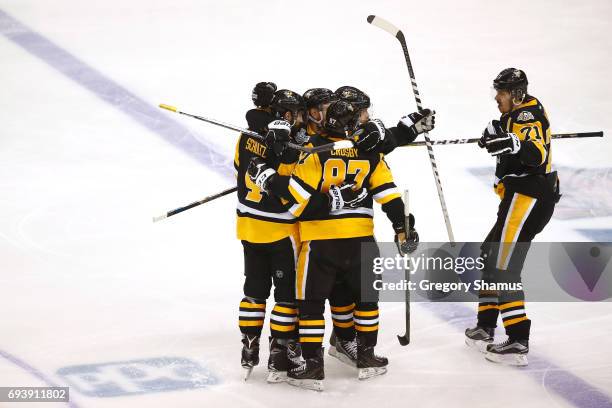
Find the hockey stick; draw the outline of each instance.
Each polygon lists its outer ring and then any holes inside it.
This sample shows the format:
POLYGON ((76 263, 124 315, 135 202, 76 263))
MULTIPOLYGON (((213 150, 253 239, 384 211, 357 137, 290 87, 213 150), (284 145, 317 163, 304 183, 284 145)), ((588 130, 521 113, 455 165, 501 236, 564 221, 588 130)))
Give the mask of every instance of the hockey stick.
POLYGON ((180 207, 173 210, 169 211, 162 215, 153 218, 153 222, 157 222, 190 209, 200 205, 211 201, 234 192, 237 191, 237 187, 233 187, 222 191, 216 194, 206 197, 203 199, 189 204, 183 207, 180 207))
MULTIPOLYGON (((598 131, 596 132, 568 133, 556 134, 552 134, 551 137, 553 139, 563 139, 582 138, 599 137, 603 137, 603 131, 598 131)), ((470 138, 468 139, 459 139, 437 140, 431 141, 431 145, 447 145, 462 144, 477 143, 481 138, 470 138)), ((407 144, 406 146, 425 146, 426 142, 421 141, 407 144)))
MULTIPOLYGON (((372 15, 367 17, 367 22, 386 31, 397 39, 400 43, 404 54, 405 60, 411 80, 414 95, 418 111, 422 111, 423 109, 413 69, 404 36, 401 30, 382 18, 372 15)), ((424 132, 425 143, 427 148, 441 206, 450 243, 453 244, 455 241, 445 200, 439 175, 436 161, 434 155, 431 141, 427 132, 424 132)))
MULTIPOLYGON (((258 139, 260 140, 264 140, 263 136, 253 131, 246 129, 213 119, 180 111, 176 107, 165 104, 160 104, 159 107, 166 110, 190 117, 215 125, 228 129, 233 130, 258 139)), ((340 149, 349 148, 354 146, 353 142, 349 140, 343 140, 315 147, 308 147, 302 146, 289 142, 287 143, 287 147, 306 153, 317 153, 340 149)))
MULTIPOLYGON (((410 314, 410 291, 409 287, 405 291, 405 334, 401 336, 397 335, 398 340, 401 346, 407 346, 410 342, 411 317, 410 314)), ((405 220, 406 231, 408 231, 409 221, 409 191, 405 189, 404 194, 404 202, 405 220)), ((405 268, 404 272, 405 276, 405 279, 407 283, 410 281, 410 273, 409 268, 405 268)), ((398 249, 400 249, 399 242, 398 244, 398 249)))

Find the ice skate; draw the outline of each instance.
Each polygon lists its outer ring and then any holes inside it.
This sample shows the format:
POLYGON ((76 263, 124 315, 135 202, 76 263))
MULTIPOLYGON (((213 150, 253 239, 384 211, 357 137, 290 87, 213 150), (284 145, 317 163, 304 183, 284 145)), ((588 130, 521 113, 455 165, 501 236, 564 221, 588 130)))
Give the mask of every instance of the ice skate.
POLYGON ((481 353, 485 353, 488 345, 492 343, 494 339, 494 328, 488 328, 480 326, 477 326, 473 328, 469 328, 465 330, 465 344, 469 347, 473 348, 481 352, 481 353))
POLYGON ((330 346, 328 352, 329 355, 336 358, 345 364, 353 367, 357 367, 357 344, 356 339, 349 341, 344 340, 337 338, 333 331, 330 340, 330 346))
POLYGON ((497 344, 491 344, 487 346, 485 357, 488 361, 515 366, 527 366, 528 364, 527 355, 529 351, 528 340, 523 340, 509 339, 504 342, 497 344))
POLYGON ((287 381, 291 385, 306 389, 318 391, 323 391, 324 370, 323 353, 323 349, 320 349, 315 357, 305 359, 301 358, 296 361, 297 365, 289 370, 287 374, 287 381))
POLYGON ((244 381, 247 381, 251 374, 254 366, 259 365, 259 336, 255 335, 251 335, 243 334, 243 338, 242 341, 243 345, 241 357, 241 365, 245 371, 243 377, 244 381))

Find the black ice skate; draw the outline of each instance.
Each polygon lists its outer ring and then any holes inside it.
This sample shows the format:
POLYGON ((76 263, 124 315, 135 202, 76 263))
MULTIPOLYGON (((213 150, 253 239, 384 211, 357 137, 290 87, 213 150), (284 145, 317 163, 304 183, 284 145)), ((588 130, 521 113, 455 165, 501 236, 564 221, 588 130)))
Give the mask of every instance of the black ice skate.
POLYGON ((490 361, 514 366, 524 366, 528 365, 527 355, 529 351, 528 340, 509 339, 504 342, 499 344, 491 344, 487 346, 486 351, 485 358, 490 361))
POLYGON ((469 328, 465 330, 465 342, 468 347, 474 348, 483 353, 487 352, 487 346, 493 342, 494 338, 494 328, 490 328, 479 326, 473 328, 469 328))
POLYGON ((287 339, 278 339, 271 337, 269 339, 269 346, 270 353, 268 363, 268 372, 267 383, 279 383, 287 380, 287 372, 289 363, 287 353, 288 353, 287 346, 287 339))
POLYGON ((245 382, 250 377, 253 367, 259 364, 259 336, 243 334, 243 338, 242 341, 243 345, 241 357, 241 363, 243 368, 245 369, 244 378, 245 382))
POLYGON ((333 331, 330 340, 330 347, 328 353, 342 362, 352 367, 357 367, 357 344, 356 339, 349 341, 344 340, 337 338, 333 331))
POLYGON ((315 357, 305 359, 301 358, 295 362, 299 363, 290 369, 287 374, 287 382, 294 386, 317 391, 323 391, 324 370, 323 355, 323 349, 321 348, 315 357))
POLYGON ((387 372, 388 359, 385 357, 377 356, 374 352, 374 346, 365 346, 358 341, 357 358, 358 377, 361 381, 376 376, 384 374, 387 372))

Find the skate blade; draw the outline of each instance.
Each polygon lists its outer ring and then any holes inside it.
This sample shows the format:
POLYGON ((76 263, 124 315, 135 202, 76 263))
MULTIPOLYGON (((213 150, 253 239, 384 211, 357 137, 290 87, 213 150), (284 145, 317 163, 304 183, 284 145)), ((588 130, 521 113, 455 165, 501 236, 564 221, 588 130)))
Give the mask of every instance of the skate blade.
POLYGON ((267 380, 265 380, 269 383, 279 383, 287 381, 287 372, 285 371, 269 371, 268 373, 267 380))
POLYGON ((351 367, 356 368, 357 364, 356 365, 356 361, 352 361, 349 357, 342 353, 337 351, 338 350, 334 347, 330 347, 328 353, 329 355, 334 357, 343 363, 351 367))
POLYGON ((507 355, 509 354, 504 355, 493 353, 487 352, 485 355, 486 360, 496 363, 512 366, 528 366, 528 361, 526 354, 517 354, 507 355))
POLYGON ((246 381, 248 380, 252 373, 253 369, 253 367, 244 367, 244 366, 242 367, 244 371, 243 376, 243 380, 246 381))
POLYGON ((324 391, 323 380, 304 379, 294 379, 288 377, 287 380, 288 384, 298 387, 310 390, 321 392, 324 391))
POLYGON ((486 349, 488 345, 493 343, 493 341, 475 340, 466 337, 465 340, 465 344, 469 347, 477 350, 482 353, 487 353, 486 349))
POLYGON ((367 368, 359 368, 358 379, 360 380, 364 380, 377 376, 385 374, 387 372, 387 368, 385 367, 371 367, 367 368))

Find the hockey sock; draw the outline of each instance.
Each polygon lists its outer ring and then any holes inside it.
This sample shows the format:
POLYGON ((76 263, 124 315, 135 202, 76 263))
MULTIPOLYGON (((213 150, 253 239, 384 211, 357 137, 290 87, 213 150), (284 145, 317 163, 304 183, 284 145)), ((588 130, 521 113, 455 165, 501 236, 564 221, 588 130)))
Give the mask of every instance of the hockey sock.
POLYGON ((525 310, 524 300, 522 292, 516 296, 511 296, 509 299, 504 296, 502 301, 500 301, 499 308, 505 329, 508 336, 513 339, 528 340, 530 331, 531 321, 527 318, 525 310))
POLYGON ((353 319, 353 313, 355 306, 354 302, 344 306, 331 306, 332 317, 334 330, 338 338, 349 341, 355 339, 355 327, 353 319))
POLYGON ((263 326, 265 317, 266 301, 264 300, 259 300, 248 297, 244 297, 240 303, 239 312, 239 324, 240 330, 243 334, 256 335, 260 337, 263 326))
POLYGON ((302 350, 302 354, 304 358, 311 358, 316 357, 319 350, 321 349, 324 335, 325 323, 322 313, 321 315, 300 315, 299 324, 299 340, 302 350))
POLYGON ((270 320, 271 337, 282 339, 289 339, 297 337, 296 326, 297 320, 297 309, 294 303, 277 302, 275 305, 271 313, 270 320))
POLYGON ((379 317, 378 305, 370 303, 359 303, 354 310, 354 321, 357 334, 366 346, 375 346, 377 342, 379 317))
POLYGON ((498 301, 498 293, 495 291, 489 291, 481 290, 479 294, 478 316, 477 314, 478 321, 477 325, 482 327, 495 328, 497 324, 497 319, 499 314, 498 301))

